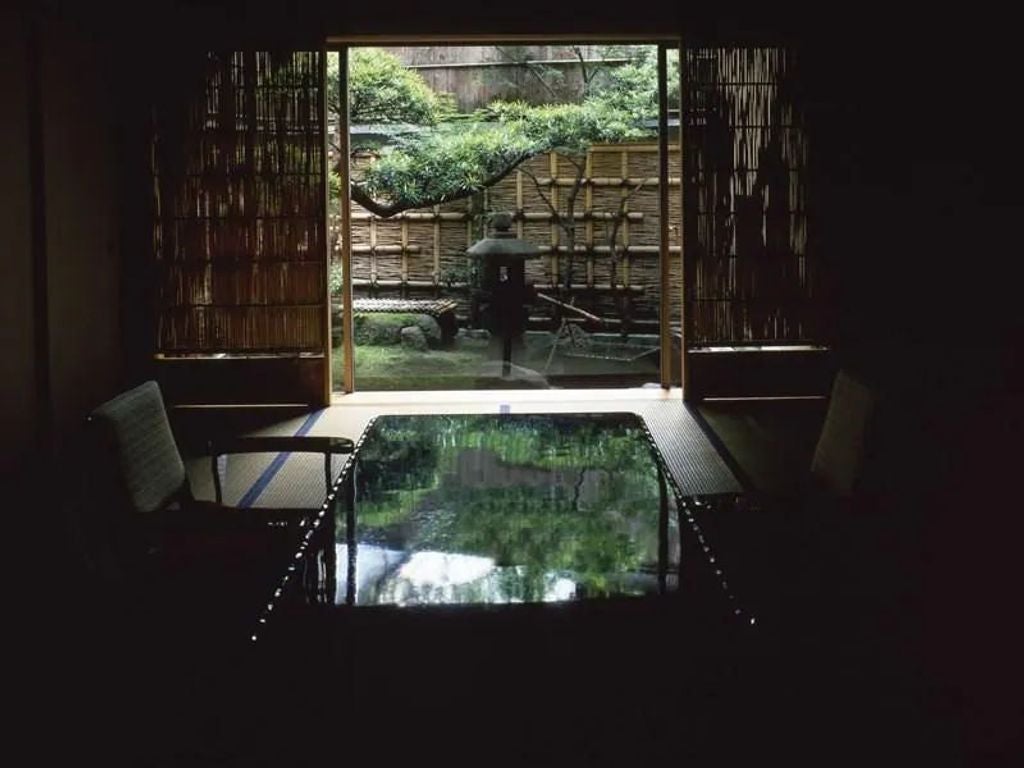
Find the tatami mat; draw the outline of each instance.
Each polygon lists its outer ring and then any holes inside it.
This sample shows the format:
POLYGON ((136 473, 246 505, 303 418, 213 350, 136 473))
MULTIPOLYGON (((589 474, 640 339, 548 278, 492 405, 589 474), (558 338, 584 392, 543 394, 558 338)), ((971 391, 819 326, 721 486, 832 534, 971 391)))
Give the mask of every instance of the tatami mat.
MULTIPOLYGON (((362 393, 342 398, 338 404, 309 415, 285 420, 263 430, 259 434, 293 435, 303 427, 311 435, 359 437, 373 417, 388 414, 447 413, 496 413, 505 410, 515 413, 594 412, 629 411, 643 416, 683 494, 699 495, 741 492, 741 485, 676 392, 657 390, 586 390, 573 393, 562 389, 556 393, 527 392, 449 393, 362 393)), ((286 456, 257 455, 228 457, 223 476, 225 503, 236 504, 241 500, 258 507, 318 507, 325 493, 323 456, 312 454, 290 454, 286 456)), ((208 459, 190 461, 189 469, 196 495, 202 499, 214 496, 208 459)), ((336 457, 332 468, 334 477, 341 471, 345 457, 336 457)))

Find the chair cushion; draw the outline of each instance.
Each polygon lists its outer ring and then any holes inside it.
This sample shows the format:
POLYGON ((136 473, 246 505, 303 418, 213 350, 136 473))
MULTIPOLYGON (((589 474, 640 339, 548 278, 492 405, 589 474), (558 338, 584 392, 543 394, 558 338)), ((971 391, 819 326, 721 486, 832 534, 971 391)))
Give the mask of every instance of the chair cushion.
POLYGON ((849 496, 854 492, 860 476, 864 456, 865 438, 869 421, 875 406, 875 397, 871 389, 845 371, 840 371, 836 376, 826 417, 812 461, 811 474, 827 491, 838 496, 849 496))
POLYGON ((147 514, 162 509, 185 488, 187 480, 186 471, 172 434, 159 387, 155 381, 148 381, 137 387, 121 394, 94 410, 91 417, 93 421, 103 427, 108 439, 108 445, 115 455, 127 502, 135 512, 147 514))

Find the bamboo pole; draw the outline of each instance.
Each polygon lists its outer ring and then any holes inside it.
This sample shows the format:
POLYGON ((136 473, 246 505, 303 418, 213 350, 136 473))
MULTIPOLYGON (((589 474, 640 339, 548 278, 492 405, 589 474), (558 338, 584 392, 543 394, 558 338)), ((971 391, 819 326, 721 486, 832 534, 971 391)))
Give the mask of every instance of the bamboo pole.
MULTIPOLYGON (((426 280, 411 280, 403 282, 399 279, 382 279, 372 283, 368 278, 353 278, 352 283, 355 287, 397 288, 407 288, 413 290, 432 290, 436 287, 432 281, 426 280)), ((573 292, 582 292, 587 291, 606 292, 627 290, 633 294, 643 294, 647 290, 642 286, 634 286, 624 290, 622 286, 613 286, 607 283, 595 283, 592 287, 582 283, 573 283, 569 290, 573 292)), ((564 284, 536 283, 533 288, 540 291, 556 291, 564 288, 564 284)), ((454 290, 464 290, 472 286, 468 283, 459 281, 451 283, 450 287, 454 290)))
MULTIPOLYGON (((389 217, 387 221, 465 221, 470 215, 463 212, 441 212, 438 205, 434 205, 431 212, 421 211, 405 211, 389 217)), ((367 211, 352 213, 352 221, 362 221, 379 220, 379 216, 367 211)))
POLYGON ((401 278, 404 283, 408 281, 409 270, 408 251, 408 220, 402 220, 400 223, 401 248, 400 259, 400 268, 401 278))
MULTIPOLYGON (((470 214, 462 212, 442 212, 438 213, 418 212, 405 212, 389 217, 387 221, 466 221, 471 218, 470 214)), ((513 219, 519 223, 526 221, 550 221, 555 217, 549 212, 525 212, 521 210, 513 214, 513 219)), ((619 216, 615 213, 596 211, 591 212, 579 211, 574 214, 573 218, 579 220, 612 220, 619 216)), ((371 213, 353 213, 352 220, 369 222, 372 218, 380 222, 380 218, 371 213)), ((643 212, 631 212, 628 217, 633 221, 642 221, 644 217, 643 212)), ((517 192, 517 205, 522 205, 522 192, 520 188, 517 192)))
POLYGON ((432 280, 436 287, 440 282, 440 262, 441 240, 441 221, 439 207, 435 205, 433 208, 434 219, 433 217, 433 257, 432 280))
MULTIPOLYGON (((630 233, 630 228, 629 224, 631 220, 628 208, 628 201, 623 206, 623 212, 627 215, 622 224, 622 240, 623 248, 621 273, 623 286, 628 289, 630 285, 630 257, 629 253, 630 233)), ((620 154, 620 171, 622 178, 627 178, 629 173, 630 153, 628 149, 623 149, 620 154)), ((619 193, 622 198, 629 198, 629 189, 624 186, 619 193)))
MULTIPOLYGON (((550 226, 550 236, 551 250, 549 251, 551 255, 550 261, 551 283, 557 285, 559 281, 560 274, 558 258, 559 232, 558 227, 552 215, 550 226)), ((549 152, 549 169, 552 177, 557 177, 557 154, 554 152, 549 152)), ((558 191, 557 187, 552 187, 550 194, 550 200, 553 208, 557 213, 558 205, 558 191)))
MULTIPOLYGON (((658 256, 661 252, 661 246, 623 246, 623 252, 628 256, 658 256)), ((587 253, 592 252, 600 254, 608 254, 612 251, 611 247, 604 245, 595 245, 588 248, 584 243, 574 247, 574 253, 587 253)), ((556 248, 552 246, 538 246, 538 252, 543 255, 551 254, 556 248)), ((680 246, 669 246, 669 253, 680 253, 680 246)), ((558 253, 566 253, 569 247, 560 245, 557 248, 558 253)))
MULTIPOLYGON (((588 285, 593 285, 595 281, 594 268, 594 254, 593 250, 594 240, 594 230, 592 213, 593 197, 593 185, 586 183, 584 191, 585 244, 588 248, 586 259, 586 281, 588 285)), ((585 175, 588 179, 592 174, 592 153, 587 152, 585 164, 585 175)))
POLYGON ((370 244, 368 252, 370 255, 370 267, 371 281, 375 284, 378 274, 377 249, 377 239, 378 235, 377 226, 377 218, 375 217, 370 220, 370 230, 369 234, 370 244))
POLYGON ((418 254, 422 250, 420 245, 407 245, 395 244, 393 245, 352 245, 352 252, 358 254, 399 255, 405 252, 412 254, 418 254))
POLYGON ((515 213, 517 238, 523 239, 525 214, 523 210, 524 205, 523 190, 523 175, 521 171, 517 170, 515 175, 516 193, 516 209, 515 213))
MULTIPOLYGON (((660 177, 627 177, 625 172, 622 177, 585 177, 582 183, 596 187, 627 187, 634 188, 639 185, 654 186, 660 182, 660 177)), ((541 186, 558 187, 574 187, 577 179, 569 177, 558 177, 555 172, 551 170, 552 176, 546 177, 537 177, 537 184, 541 186)), ((668 181, 668 186, 677 186, 681 184, 681 177, 670 177, 668 181)))

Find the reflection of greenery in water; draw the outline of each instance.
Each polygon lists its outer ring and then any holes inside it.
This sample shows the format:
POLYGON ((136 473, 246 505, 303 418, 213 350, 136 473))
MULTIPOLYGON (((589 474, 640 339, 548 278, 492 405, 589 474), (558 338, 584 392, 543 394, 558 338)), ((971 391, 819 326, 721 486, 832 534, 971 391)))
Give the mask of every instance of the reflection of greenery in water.
POLYGON ((589 594, 623 590, 616 578, 656 563, 659 486, 648 440, 634 417, 619 414, 593 417, 538 416, 473 416, 383 417, 361 451, 358 475, 359 540, 397 550, 453 552, 492 558, 499 569, 500 592, 508 599, 539 600, 555 574, 568 574, 589 594))
MULTIPOLYGON (((498 493, 481 489, 461 490, 446 487, 440 495, 458 511, 441 525, 425 527, 418 548, 486 554, 494 558, 499 567, 525 566, 525 573, 519 574, 526 588, 523 600, 540 595, 546 574, 553 572, 573 572, 582 576, 590 590, 601 592, 607 591, 607 574, 633 570, 642 565, 643 553, 636 548, 614 514, 589 514, 574 507, 572 499, 560 492, 552 499, 548 489, 529 487, 512 488, 498 493)), ((514 594, 522 590, 512 588, 514 594)))

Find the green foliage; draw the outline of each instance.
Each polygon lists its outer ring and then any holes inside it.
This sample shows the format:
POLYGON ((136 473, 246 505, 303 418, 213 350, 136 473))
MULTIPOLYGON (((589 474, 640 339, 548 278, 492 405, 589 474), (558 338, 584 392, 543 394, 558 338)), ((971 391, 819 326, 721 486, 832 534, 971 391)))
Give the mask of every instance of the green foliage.
MULTIPOLYGON (((628 63, 609 68, 600 81, 596 82, 587 103, 626 117, 635 124, 656 120, 658 113, 658 86, 656 49, 649 46, 637 46, 631 53, 632 60, 628 63)), ((678 103, 679 83, 678 54, 667 57, 666 75, 669 105, 678 103)))
MULTIPOLYGON (((354 347, 354 361, 359 388, 384 390, 393 389, 409 389, 411 380, 415 382, 414 386, 423 389, 473 389, 477 380, 474 373, 481 361, 481 355, 476 351, 466 351, 435 349, 421 352, 396 346, 380 346, 358 345, 354 347)), ((343 356, 335 353, 332 357, 332 375, 335 381, 341 381, 343 374, 343 356)))
POLYGON ((419 549, 493 557, 498 566, 512 566, 500 591, 511 598, 540 600, 550 579, 567 572, 590 593, 604 593, 612 589, 609 580, 644 567, 657 551, 658 481, 647 439, 635 426, 602 423, 566 425, 557 417, 537 416, 513 421, 485 416, 450 416, 451 430, 432 422, 385 416, 360 458, 359 513, 364 535, 385 540, 404 540, 419 549), (491 467, 493 486, 463 481, 460 475, 483 463, 491 467))
POLYGON ((630 114, 599 102, 537 106, 516 102, 495 102, 491 107, 492 121, 472 124, 441 124, 432 130, 403 138, 381 151, 379 158, 366 169, 358 183, 370 197, 406 208, 414 208, 461 198, 482 190, 530 156, 553 150, 572 155, 583 155, 592 143, 623 141, 650 135, 630 114))
POLYGON ((331 297, 340 297, 343 287, 343 269, 340 261, 331 261, 328 274, 328 283, 331 297))
POLYGON ((490 106, 499 123, 526 137, 534 154, 554 150, 573 155, 584 155, 592 144, 600 142, 613 142, 641 138, 650 134, 637 121, 635 115, 593 99, 588 99, 580 104, 564 104, 533 106, 520 102, 495 102, 490 106))
MULTIPOLYGON (((380 149, 375 159, 352 181, 360 193, 390 209, 384 215, 459 199, 483 191, 532 155, 552 151, 581 158, 593 143, 611 143, 651 137, 658 112, 656 50, 651 46, 631 46, 622 50, 609 48, 605 55, 631 57, 628 63, 602 68, 581 103, 533 105, 518 101, 498 101, 472 115, 455 115, 447 99, 432 92, 420 75, 404 68, 397 58, 379 49, 353 49, 350 61, 350 108, 352 122, 413 123, 426 127, 415 132, 395 135, 391 144, 380 149)), ((668 76, 671 100, 678 95, 678 57, 670 57, 668 76)))
POLYGON ((396 145, 382 149, 378 159, 365 170, 359 183, 371 197, 413 208, 467 196, 493 182, 495 176, 509 170, 535 151, 533 142, 517 127, 499 123, 480 123, 476 124, 439 125, 433 130, 403 138, 396 145))
POLYGON ((440 282, 450 288, 456 283, 462 283, 474 286, 478 285, 479 275, 479 263, 477 259, 473 259, 470 261, 451 264, 441 269, 439 277, 440 282))
MULTIPOLYGON (((350 50, 349 65, 349 114, 351 123, 408 123, 418 125, 432 125, 452 111, 452 99, 434 92, 419 74, 404 67, 395 56, 379 48, 355 48, 350 50)), ((328 106, 337 114, 340 104, 338 93, 338 56, 330 56, 328 60, 328 106)))
POLYGON ((401 332, 403 328, 418 325, 420 316, 414 314, 402 313, 381 312, 377 313, 355 314, 353 321, 354 344, 359 345, 391 346, 401 344, 401 332))

